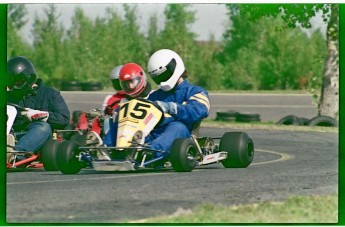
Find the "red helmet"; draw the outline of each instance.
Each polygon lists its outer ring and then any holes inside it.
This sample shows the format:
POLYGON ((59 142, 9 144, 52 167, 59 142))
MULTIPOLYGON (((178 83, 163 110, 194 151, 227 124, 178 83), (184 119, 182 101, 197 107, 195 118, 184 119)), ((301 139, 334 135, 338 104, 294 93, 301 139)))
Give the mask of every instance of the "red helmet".
POLYGON ((120 85, 124 92, 125 92, 130 96, 134 98, 139 96, 145 89, 147 85, 146 75, 142 67, 135 63, 128 63, 124 65, 123 66, 120 71, 119 76, 120 85))

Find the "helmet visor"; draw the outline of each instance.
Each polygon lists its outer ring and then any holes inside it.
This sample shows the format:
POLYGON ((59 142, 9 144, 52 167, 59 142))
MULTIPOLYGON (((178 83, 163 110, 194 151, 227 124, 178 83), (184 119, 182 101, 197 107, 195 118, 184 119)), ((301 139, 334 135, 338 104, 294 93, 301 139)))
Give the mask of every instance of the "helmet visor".
POLYGON ((161 68, 156 72, 154 73, 150 73, 150 74, 152 78, 156 84, 161 84, 159 83, 164 82, 170 79, 170 78, 173 74, 175 70, 176 66, 176 60, 173 58, 166 66, 161 68))
POLYGON ((13 84, 13 88, 18 90, 22 89, 26 86, 27 82, 30 78, 29 79, 29 75, 26 75, 22 73, 17 75, 14 78, 13 84))
POLYGON ((140 89, 141 82, 141 78, 139 77, 134 78, 129 80, 120 80, 120 83, 122 90, 129 94, 130 94, 134 93, 140 89))

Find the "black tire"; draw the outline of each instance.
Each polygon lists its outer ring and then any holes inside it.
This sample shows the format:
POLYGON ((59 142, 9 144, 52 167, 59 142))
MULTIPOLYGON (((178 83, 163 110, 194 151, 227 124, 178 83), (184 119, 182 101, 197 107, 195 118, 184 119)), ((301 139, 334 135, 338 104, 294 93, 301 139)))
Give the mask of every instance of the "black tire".
POLYGON ((83 134, 84 135, 76 134, 72 136, 70 140, 70 141, 74 141, 80 146, 85 146, 86 144, 86 139, 87 135, 83 134))
POLYGON ((78 145, 75 141, 64 141, 60 144, 59 148, 59 152, 57 154, 57 163, 60 171, 64 174, 76 174, 80 171, 82 167, 82 163, 78 160, 76 156, 79 154, 78 145))
POLYGON ((175 140, 172 146, 170 153, 170 159, 173 169, 178 172, 189 172, 193 170, 197 163, 198 150, 197 149, 194 143, 191 139, 187 138, 180 138, 175 140))
POLYGON ((286 116, 279 120, 276 124, 279 125, 302 125, 301 121, 297 116, 293 115, 289 115, 287 116, 286 116))
POLYGON ((227 159, 223 160, 222 163, 225 168, 244 168, 248 167, 251 163, 254 157, 254 144, 251 138, 246 133, 242 132, 226 132, 222 137, 220 141, 219 147, 220 151, 226 151, 228 155, 227 154, 227 159))
POLYGON ((42 148, 42 153, 41 151, 42 157, 42 162, 46 171, 57 171, 59 170, 57 162, 57 155, 59 148, 60 142, 56 140, 51 139, 51 140, 46 141, 42 148))
POLYGON ((220 121, 235 122, 236 121, 236 117, 219 117, 217 116, 215 120, 220 121))
POLYGON ((322 115, 320 115, 313 118, 309 121, 309 126, 319 126, 334 127, 338 127, 338 122, 333 118, 328 116, 322 115))
POLYGON ((261 121, 260 116, 260 114, 254 113, 239 113, 237 116, 236 120, 239 122, 259 122, 261 121))
MULTIPOLYGON (((70 140, 73 135, 75 135, 76 132, 70 131, 72 132, 67 131, 65 132, 60 132, 62 136, 63 140, 70 140)), ((76 126, 74 124, 70 124, 68 125, 63 129, 66 130, 75 130, 76 126)))
POLYGON ((301 125, 305 126, 309 125, 309 122, 310 120, 306 118, 301 117, 303 118, 299 118, 300 120, 301 125))
POLYGON ((216 116, 220 118, 227 117, 234 117, 236 118, 238 114, 238 113, 237 111, 229 110, 230 111, 222 112, 216 112, 216 116))
POLYGON ((63 81, 61 84, 61 90, 64 91, 81 91, 82 89, 82 84, 80 82, 76 81, 63 81))
POLYGON ((102 83, 98 82, 86 82, 82 83, 82 90, 85 91, 93 91, 102 90, 103 88, 103 87, 102 83))

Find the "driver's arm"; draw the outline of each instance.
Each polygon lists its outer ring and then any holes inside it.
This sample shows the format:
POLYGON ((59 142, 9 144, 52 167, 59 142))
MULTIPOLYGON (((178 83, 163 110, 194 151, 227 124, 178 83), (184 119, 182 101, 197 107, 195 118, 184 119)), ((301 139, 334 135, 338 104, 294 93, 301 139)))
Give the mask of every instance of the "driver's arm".
POLYGON ((70 121, 70 113, 66 104, 63 98, 60 93, 61 92, 55 91, 54 91, 49 102, 48 113, 49 111, 49 117, 47 121, 48 123, 52 125, 53 128, 58 129, 62 129, 68 125, 70 121))
POLYGON ((174 102, 169 102, 155 101, 155 103, 159 105, 164 112, 170 114, 174 119, 182 122, 186 124, 190 129, 194 123, 199 121, 207 117, 209 113, 210 108, 210 104, 208 95, 206 91, 198 91, 187 96, 187 100, 182 104, 174 102))

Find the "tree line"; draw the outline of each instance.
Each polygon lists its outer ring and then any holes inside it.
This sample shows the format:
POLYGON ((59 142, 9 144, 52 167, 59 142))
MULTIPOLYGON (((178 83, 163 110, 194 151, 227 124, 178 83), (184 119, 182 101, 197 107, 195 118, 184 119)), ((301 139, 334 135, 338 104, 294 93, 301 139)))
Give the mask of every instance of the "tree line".
POLYGON ((8 45, 7 56, 25 55, 34 62, 40 78, 50 85, 58 88, 59 84, 62 80, 75 80, 84 82, 95 81, 101 82, 106 88, 110 87, 108 75, 112 68, 118 65, 129 62, 135 62, 146 68, 148 57, 156 50, 162 48, 172 49, 179 53, 184 60, 189 76, 190 81, 211 90, 264 90, 289 89, 296 90, 320 87, 324 68, 324 62, 327 55, 327 48, 325 39, 318 30, 309 35, 299 27, 291 28, 287 27, 279 16, 264 17, 254 22, 247 14, 236 13, 228 6, 229 15, 232 25, 224 31, 222 41, 217 41, 211 36, 208 41, 197 41, 196 34, 190 31, 190 26, 196 21, 195 12, 191 10, 191 4, 167 4, 164 12, 165 20, 164 28, 159 31, 157 15, 150 15, 147 35, 139 31, 137 5, 123 4, 124 18, 112 7, 107 8, 104 16, 93 20, 86 15, 80 7, 75 8, 71 27, 67 30, 59 21, 60 14, 56 4, 48 4, 44 9, 45 18, 41 19, 36 16, 31 30, 32 44, 28 44, 19 32, 26 22, 25 18, 27 11, 24 4, 8 4, 8 45))

